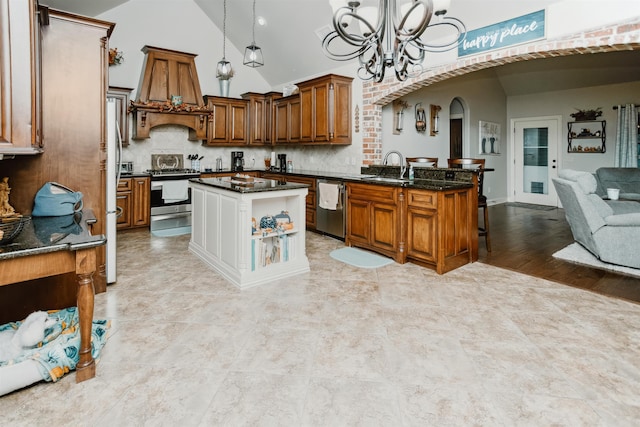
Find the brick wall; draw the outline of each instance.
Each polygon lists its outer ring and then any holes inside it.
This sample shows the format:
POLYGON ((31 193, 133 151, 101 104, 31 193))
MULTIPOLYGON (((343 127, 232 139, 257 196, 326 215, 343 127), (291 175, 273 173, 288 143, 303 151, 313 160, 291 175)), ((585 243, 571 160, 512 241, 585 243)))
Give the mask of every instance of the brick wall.
POLYGON ((640 50, 640 17, 636 17, 629 21, 615 24, 556 39, 541 40, 531 43, 466 57, 455 62, 427 70, 415 78, 410 78, 403 82, 396 81, 394 73, 389 73, 383 82, 377 83, 370 81, 363 81, 363 101, 362 118, 363 140, 363 165, 380 163, 382 156, 382 107, 403 96, 422 88, 447 79, 484 69, 515 62, 570 55, 599 53, 628 50, 640 50))

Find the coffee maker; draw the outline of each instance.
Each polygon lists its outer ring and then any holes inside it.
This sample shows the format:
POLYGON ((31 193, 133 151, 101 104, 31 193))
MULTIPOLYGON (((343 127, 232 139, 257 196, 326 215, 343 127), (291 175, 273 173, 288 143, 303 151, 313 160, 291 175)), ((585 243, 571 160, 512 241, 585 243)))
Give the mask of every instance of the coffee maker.
POLYGON ((286 164, 287 166, 286 156, 288 155, 284 154, 279 154, 277 155, 278 159, 278 170, 281 172, 286 172, 286 164))
POLYGON ((244 161, 243 156, 243 152, 241 151, 232 151, 231 154, 231 170, 234 171, 243 171, 244 161))

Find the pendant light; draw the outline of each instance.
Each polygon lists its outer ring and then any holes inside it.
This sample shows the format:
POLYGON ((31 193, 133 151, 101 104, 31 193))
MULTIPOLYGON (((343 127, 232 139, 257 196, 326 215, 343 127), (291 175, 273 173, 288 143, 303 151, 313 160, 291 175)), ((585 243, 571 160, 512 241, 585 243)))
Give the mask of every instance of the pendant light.
POLYGON ((222 60, 217 63, 217 67, 216 76, 219 80, 228 80, 232 78, 234 73, 232 68, 230 62, 226 60, 226 4, 226 0, 224 0, 223 7, 224 7, 223 14, 223 55, 222 60))
POLYGON ((255 44, 255 27, 256 17, 255 8, 256 0, 253 0, 253 23, 252 21, 253 28, 252 43, 250 46, 246 47, 245 52, 243 64, 254 68, 259 67, 264 65, 263 55, 260 47, 255 44))

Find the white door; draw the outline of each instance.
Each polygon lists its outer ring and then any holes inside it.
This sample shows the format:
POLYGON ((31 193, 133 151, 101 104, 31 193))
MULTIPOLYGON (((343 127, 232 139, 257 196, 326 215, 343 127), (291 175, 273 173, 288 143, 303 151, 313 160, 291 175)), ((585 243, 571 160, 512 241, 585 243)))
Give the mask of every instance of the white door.
POLYGON ((512 119, 512 126, 514 133, 515 176, 514 193, 516 202, 553 206, 558 206, 558 198, 551 179, 557 176, 558 166, 558 150, 560 138, 561 115, 551 117, 544 117, 520 119, 512 119))

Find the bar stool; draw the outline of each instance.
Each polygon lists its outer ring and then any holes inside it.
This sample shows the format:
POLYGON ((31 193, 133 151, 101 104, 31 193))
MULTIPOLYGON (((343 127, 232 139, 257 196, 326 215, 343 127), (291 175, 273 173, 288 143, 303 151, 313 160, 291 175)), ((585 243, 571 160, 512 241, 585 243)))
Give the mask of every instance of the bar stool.
POLYGON ((484 222, 483 227, 479 227, 479 236, 484 236, 486 245, 487 251, 491 253, 491 247, 489 229, 489 223, 487 199, 483 192, 483 182, 484 174, 483 170, 485 167, 485 159, 463 158, 457 159, 448 159, 448 166, 451 168, 475 168, 479 171, 477 175, 478 181, 478 209, 483 209, 483 220, 484 222))

